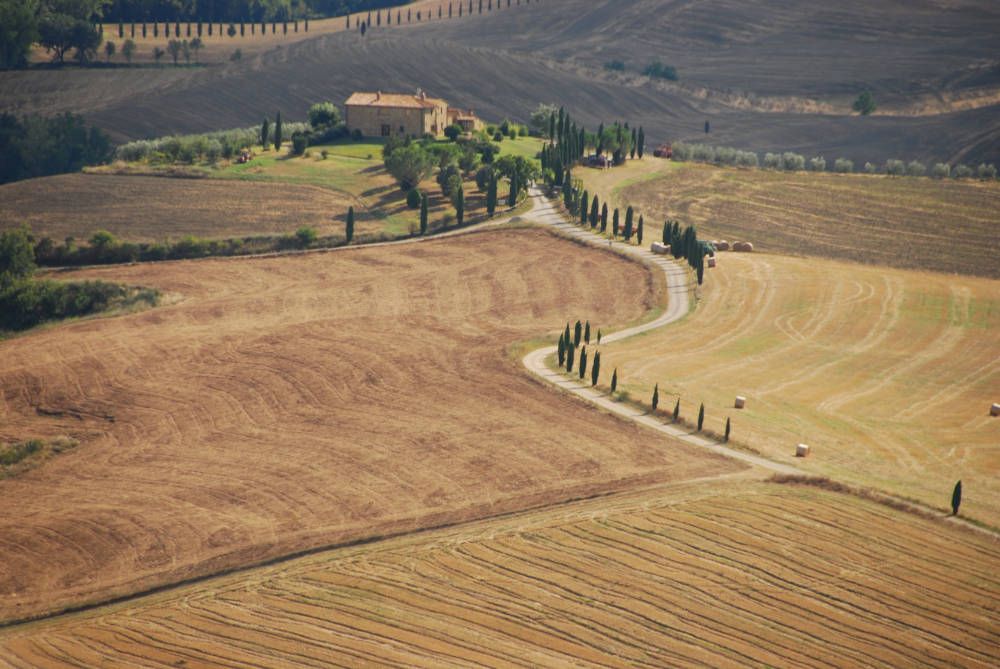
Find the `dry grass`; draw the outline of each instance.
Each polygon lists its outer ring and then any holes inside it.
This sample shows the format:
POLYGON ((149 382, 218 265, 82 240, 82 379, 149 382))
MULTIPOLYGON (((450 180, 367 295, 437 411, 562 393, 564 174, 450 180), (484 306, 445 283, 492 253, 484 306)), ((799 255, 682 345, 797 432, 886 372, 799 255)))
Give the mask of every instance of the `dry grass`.
MULTIPOLYGON (((1000 182, 938 181, 926 178, 893 178, 877 176, 796 173, 718 168, 687 163, 656 179, 625 186, 619 196, 660 225, 667 216, 696 224, 703 239, 751 240, 757 249, 795 255, 815 255, 866 263, 995 277, 1000 279, 1000 244, 995 231, 1000 203, 1000 182)), ((629 167, 624 174, 648 177, 650 166, 629 167)))
POLYGON ((1000 281, 869 267, 823 260, 722 253, 718 268, 709 271, 696 312, 678 325, 602 349, 602 368, 619 368, 620 388, 645 399, 659 382, 661 406, 669 412, 679 394, 683 416, 692 421, 701 402, 706 404, 706 428, 721 433, 727 416, 733 420, 733 438, 769 456, 804 467, 807 471, 888 491, 944 509, 955 481, 962 478, 966 493, 962 512, 987 523, 1000 511, 1000 460, 995 447, 997 422, 989 416, 989 406, 1000 394, 1000 281), (813 453, 803 461, 792 457, 797 442, 810 443, 813 453), (749 398, 746 410, 732 409, 736 394, 749 398))
POLYGON ((996 543, 848 496, 816 489, 730 481, 723 484, 687 485, 568 505, 459 528, 328 553, 119 605, 105 610, 0 632, 5 666, 103 666, 141 661, 147 667, 234 665, 262 667, 353 665, 404 666, 874 666, 992 667, 1000 661, 1000 630, 995 623, 995 604, 1000 595, 996 543))
MULTIPOLYGON (((73 174, 26 181, 0 186, 0 229, 27 223, 37 237, 48 236, 59 242, 70 236, 84 242, 97 230, 106 230, 125 240, 151 242, 191 235, 207 238, 224 238, 257 235, 290 234, 303 225, 313 227, 321 234, 343 234, 347 206, 359 203, 345 193, 307 185, 274 185, 259 183, 136 176, 73 174)), ((358 234, 379 231, 384 227, 380 221, 363 218, 358 223, 358 234)))
POLYGON ((646 270, 605 252, 583 249, 536 230, 479 234, 418 244, 279 258, 160 263, 77 272, 76 276, 143 284, 180 298, 174 305, 123 317, 80 322, 0 342, 0 416, 9 439, 69 435, 81 443, 71 452, 0 486, 0 505, 19 510, 0 522, 0 618, 11 619, 118 595, 320 546, 471 519, 642 484, 731 471, 738 466, 685 446, 663 441, 530 380, 504 353, 508 346, 583 313, 611 324, 639 318, 655 301, 647 289, 620 297, 614 286, 646 284, 646 270), (605 281, 587 280, 596 271, 605 281))

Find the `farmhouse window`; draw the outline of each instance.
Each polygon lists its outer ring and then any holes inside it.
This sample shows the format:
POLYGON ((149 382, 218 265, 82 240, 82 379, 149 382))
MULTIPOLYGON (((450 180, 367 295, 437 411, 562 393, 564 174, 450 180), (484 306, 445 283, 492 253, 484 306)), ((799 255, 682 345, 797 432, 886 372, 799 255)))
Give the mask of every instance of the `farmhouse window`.
POLYGON ((405 134, 405 128, 402 124, 399 128, 399 133, 401 134, 405 134))
POLYGON ((383 124, 381 127, 381 136, 386 137, 390 136, 391 132, 391 127, 387 124, 383 124))

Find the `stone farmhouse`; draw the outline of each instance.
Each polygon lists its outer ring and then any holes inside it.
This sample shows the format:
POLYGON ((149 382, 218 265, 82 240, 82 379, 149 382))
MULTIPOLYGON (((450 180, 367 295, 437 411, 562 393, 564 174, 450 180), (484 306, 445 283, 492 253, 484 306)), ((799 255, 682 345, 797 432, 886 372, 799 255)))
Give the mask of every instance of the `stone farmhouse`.
POLYGON ((345 122, 350 131, 359 130, 364 136, 383 137, 395 136, 420 137, 428 134, 437 137, 443 136, 445 128, 452 124, 459 124, 466 133, 483 128, 483 122, 470 110, 462 110, 449 107, 447 102, 441 99, 429 97, 425 92, 418 90, 414 95, 377 92, 354 92, 345 103, 345 122))

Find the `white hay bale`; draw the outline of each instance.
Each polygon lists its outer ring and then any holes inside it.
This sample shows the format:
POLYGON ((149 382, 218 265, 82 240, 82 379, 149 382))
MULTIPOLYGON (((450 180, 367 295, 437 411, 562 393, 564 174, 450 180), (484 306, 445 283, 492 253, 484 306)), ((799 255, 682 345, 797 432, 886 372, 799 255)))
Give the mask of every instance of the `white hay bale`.
POLYGON ((746 400, 745 396, 735 396, 735 409, 741 409, 745 408, 746 400))
POLYGON ((709 257, 707 266, 710 268, 715 268, 717 264, 716 258, 714 257, 709 257))
POLYGON ((651 246, 651 251, 655 254, 664 255, 669 254, 671 250, 671 246, 668 244, 664 244, 661 242, 653 242, 651 246))
POLYGON ((990 415, 993 416, 1000 416, 1000 404, 996 403, 993 403, 990 410, 990 415))
POLYGON ((810 446, 805 444, 801 443, 797 445, 795 455, 797 457, 807 457, 810 452, 810 446))

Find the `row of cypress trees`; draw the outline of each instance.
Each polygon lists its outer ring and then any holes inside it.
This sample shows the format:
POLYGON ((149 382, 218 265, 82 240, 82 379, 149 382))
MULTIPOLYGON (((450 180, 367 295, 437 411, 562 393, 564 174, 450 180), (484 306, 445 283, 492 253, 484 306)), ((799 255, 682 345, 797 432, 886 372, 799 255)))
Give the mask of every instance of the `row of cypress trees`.
MULTIPOLYGON (((227 36, 231 38, 238 36, 246 37, 248 24, 250 36, 255 36, 259 24, 261 37, 266 35, 269 22, 272 35, 277 34, 279 22, 282 27, 282 34, 287 35, 291 23, 293 33, 298 33, 300 25, 299 19, 290 21, 232 22, 225 28, 225 22, 190 22, 184 23, 184 36, 188 38, 195 36, 200 37, 212 37, 215 33, 220 37, 227 36)), ((170 37, 172 31, 174 37, 178 38, 182 37, 182 22, 162 22, 162 33, 164 37, 170 37)), ((147 24, 131 22, 129 26, 129 37, 135 39, 137 31, 137 24, 142 38, 147 38, 147 24)), ((158 38, 161 32, 160 23, 153 21, 150 25, 153 38, 158 38)), ((118 22, 118 37, 123 40, 126 35, 126 22, 118 22)), ((304 33, 309 31, 309 20, 304 18, 304 33)))
MULTIPOLYGON (((504 4, 509 8, 521 5, 523 0, 470 0, 466 3, 462 0, 455 2, 449 2, 446 12, 443 4, 439 5, 436 14, 438 19, 472 16, 477 6, 479 15, 503 8, 504 4)), ((384 10, 368 11, 366 19, 354 18, 354 26, 364 34, 369 29, 373 27, 389 26, 393 25, 393 12, 391 8, 384 10)), ((396 9, 395 24, 400 25, 407 23, 426 21, 432 20, 434 16, 433 10, 418 10, 414 12, 412 8, 408 8, 405 17, 401 9, 396 9)), ((352 29, 352 18, 349 13, 346 17, 346 29, 352 29)), ((530 5, 532 0, 524 0, 524 4, 530 5)))

